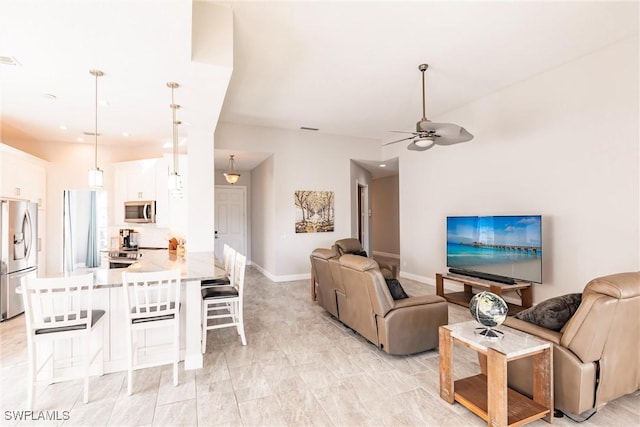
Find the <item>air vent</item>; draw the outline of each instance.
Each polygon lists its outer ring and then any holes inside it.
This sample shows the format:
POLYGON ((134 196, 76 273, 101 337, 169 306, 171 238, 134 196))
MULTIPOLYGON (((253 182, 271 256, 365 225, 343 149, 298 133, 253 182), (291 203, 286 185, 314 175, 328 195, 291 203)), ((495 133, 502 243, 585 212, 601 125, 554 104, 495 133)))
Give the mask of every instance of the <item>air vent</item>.
MULTIPOLYGON (((97 135, 93 132, 89 132, 85 131, 82 133, 87 136, 95 136, 97 135)), ((97 136, 101 136, 100 132, 99 134, 98 132, 97 136)))
POLYGON ((303 127, 300 127, 301 130, 318 131, 319 129, 320 128, 316 128, 301 126, 303 127))

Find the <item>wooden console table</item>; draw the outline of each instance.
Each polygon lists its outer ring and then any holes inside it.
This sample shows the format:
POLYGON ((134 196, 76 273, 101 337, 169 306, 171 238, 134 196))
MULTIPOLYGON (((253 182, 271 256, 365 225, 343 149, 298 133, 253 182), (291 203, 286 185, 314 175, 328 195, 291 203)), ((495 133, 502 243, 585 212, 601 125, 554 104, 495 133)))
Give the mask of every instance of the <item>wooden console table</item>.
POLYGON ((452 405, 456 401, 486 421, 488 426, 495 427, 518 426, 542 418, 550 424, 553 420, 553 357, 551 344, 528 334, 503 326, 496 328, 504 334, 500 340, 490 340, 475 333, 479 324, 475 321, 439 326, 440 397, 452 405), (531 357, 533 362, 532 380, 533 384, 533 399, 528 398, 507 386, 507 364, 510 360, 531 357), (479 353, 482 373, 454 381, 453 370, 453 350, 455 342, 479 353))
POLYGON ((469 307, 469 303, 474 294, 471 289, 478 288, 502 296, 504 292, 513 291, 520 291, 519 295, 521 300, 521 305, 507 303, 509 308, 508 315, 513 315, 526 308, 531 307, 533 302, 531 282, 519 282, 516 284, 506 284, 465 276, 453 274, 444 274, 436 273, 436 294, 443 297, 448 301, 463 306, 469 307), (445 280, 451 281, 463 284, 464 288, 464 292, 455 292, 445 293, 444 288, 444 284, 445 280))

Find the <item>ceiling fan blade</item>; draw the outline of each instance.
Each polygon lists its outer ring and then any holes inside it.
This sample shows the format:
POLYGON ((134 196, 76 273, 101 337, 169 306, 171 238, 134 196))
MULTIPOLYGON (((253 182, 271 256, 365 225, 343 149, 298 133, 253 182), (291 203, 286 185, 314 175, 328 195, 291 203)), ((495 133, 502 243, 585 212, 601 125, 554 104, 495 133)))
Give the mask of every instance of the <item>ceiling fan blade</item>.
POLYGON ((393 144, 407 140, 409 140, 415 138, 415 136, 411 136, 409 137, 397 140, 383 144, 382 146, 385 146, 393 144))
POLYGON ((405 133, 412 134, 416 135, 417 133, 418 132, 404 131, 396 131, 392 130, 388 132, 397 133, 405 133))
POLYGON ((473 135, 471 134, 463 128, 459 126, 459 132, 455 135, 440 135, 440 137, 435 139, 438 145, 451 145, 459 143, 467 142, 473 139, 473 135))
POLYGON ((425 146, 421 146, 417 145, 415 141, 411 143, 407 146, 408 151, 409 150, 416 151, 425 151, 431 148, 436 144, 435 141, 430 144, 425 146))

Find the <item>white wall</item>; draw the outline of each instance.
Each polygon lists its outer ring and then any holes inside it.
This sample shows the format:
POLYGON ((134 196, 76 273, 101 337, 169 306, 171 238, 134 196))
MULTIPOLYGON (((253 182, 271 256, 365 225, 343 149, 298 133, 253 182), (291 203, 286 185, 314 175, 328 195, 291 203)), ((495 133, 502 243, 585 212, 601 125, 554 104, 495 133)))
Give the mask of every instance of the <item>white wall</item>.
POLYGON ((535 285, 533 301, 538 302, 553 296, 581 291, 588 280, 601 275, 640 269, 639 188, 639 131, 638 40, 636 36, 507 88, 434 120, 460 124, 476 136, 471 142, 419 152, 408 151, 402 147, 383 151, 384 158, 400 155, 400 221, 402 270, 412 277, 433 283, 436 272, 445 271, 445 219, 447 215, 543 214, 543 285, 535 285))
MULTIPOLYGON (((253 262, 266 271, 276 280, 290 280, 309 276, 309 254, 317 247, 330 247, 335 240, 352 235, 351 223, 352 207, 350 158, 379 160, 379 141, 361 138, 345 137, 306 131, 276 129, 219 122, 215 136, 217 149, 234 149, 240 151, 273 152, 273 190, 266 188, 275 196, 273 225, 267 223, 264 227, 272 227, 261 234, 254 223, 253 232, 253 262), (295 233, 295 216, 294 193, 299 190, 335 191, 335 231, 331 233, 295 233), (275 259, 273 267, 266 257, 267 265, 260 265, 260 249, 255 246, 262 246, 264 254, 275 259)), ((254 168, 252 180, 254 197, 252 219, 257 222, 256 211, 260 209, 255 195, 260 191, 256 186, 259 176, 266 178, 265 174, 257 175, 254 168)))
POLYGON ((276 258, 274 248, 276 239, 275 226, 276 222, 274 164, 274 159, 272 155, 264 161, 252 171, 251 178, 252 187, 251 206, 250 214, 251 220, 252 237, 250 243, 252 258, 252 262, 266 274, 276 271, 276 258))

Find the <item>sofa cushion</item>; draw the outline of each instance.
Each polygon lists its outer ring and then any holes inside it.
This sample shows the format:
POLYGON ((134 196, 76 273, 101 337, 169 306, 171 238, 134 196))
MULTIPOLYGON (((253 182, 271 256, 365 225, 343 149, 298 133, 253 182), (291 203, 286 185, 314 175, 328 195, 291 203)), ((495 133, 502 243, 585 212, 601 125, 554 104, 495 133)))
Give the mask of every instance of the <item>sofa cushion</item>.
POLYGON ((548 299, 530 308, 524 310, 515 315, 514 317, 527 322, 555 331, 560 331, 567 321, 573 316, 581 302, 582 293, 573 293, 548 299))
POLYGON ((409 297, 404 290, 401 285, 399 281, 395 279, 385 279, 387 285, 392 296, 394 300, 404 299, 409 297))

